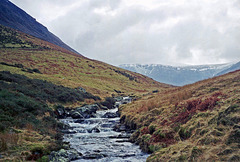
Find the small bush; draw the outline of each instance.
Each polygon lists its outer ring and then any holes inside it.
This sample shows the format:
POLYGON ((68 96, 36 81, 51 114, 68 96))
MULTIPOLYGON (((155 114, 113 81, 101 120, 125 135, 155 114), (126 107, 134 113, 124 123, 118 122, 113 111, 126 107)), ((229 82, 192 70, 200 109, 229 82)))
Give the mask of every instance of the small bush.
POLYGON ((155 132, 156 126, 154 125, 150 125, 149 128, 149 133, 152 134, 155 132))
POLYGON ((181 127, 179 131, 179 135, 182 140, 186 140, 186 139, 190 138, 191 134, 191 132, 186 128, 181 127))
POLYGON ((148 127, 144 127, 140 129, 141 134, 149 134, 150 133, 148 127))

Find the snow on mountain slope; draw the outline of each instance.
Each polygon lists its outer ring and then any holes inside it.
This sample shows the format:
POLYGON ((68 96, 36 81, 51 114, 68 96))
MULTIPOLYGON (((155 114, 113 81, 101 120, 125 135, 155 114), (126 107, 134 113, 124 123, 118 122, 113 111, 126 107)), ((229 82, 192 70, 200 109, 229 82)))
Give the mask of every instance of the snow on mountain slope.
POLYGON ((235 70, 240 69, 240 62, 233 62, 235 63, 220 64, 208 65, 176 66, 172 66, 156 64, 123 64, 118 66, 121 67, 121 68, 135 72, 145 75, 152 78, 157 81, 178 86, 182 86, 184 85, 193 83, 202 80, 209 78, 227 73, 235 70))

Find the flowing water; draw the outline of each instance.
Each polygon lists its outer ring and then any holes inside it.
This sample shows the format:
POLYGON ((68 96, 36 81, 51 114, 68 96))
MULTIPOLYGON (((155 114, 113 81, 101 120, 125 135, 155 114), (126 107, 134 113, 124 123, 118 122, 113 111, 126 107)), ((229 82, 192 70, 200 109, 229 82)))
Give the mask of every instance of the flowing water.
POLYGON ((83 154, 81 159, 75 160, 77 162, 93 161, 109 162, 107 161, 126 162, 137 162, 146 161, 148 154, 142 152, 138 146, 127 141, 131 134, 124 132, 117 132, 113 131, 113 127, 120 122, 119 117, 113 118, 103 118, 103 115, 108 112, 116 113, 117 109, 101 111, 97 111, 95 118, 91 118, 83 120, 71 119, 70 118, 60 120, 64 123, 68 123, 72 129, 72 134, 64 134, 64 140, 70 143, 70 146, 83 154))

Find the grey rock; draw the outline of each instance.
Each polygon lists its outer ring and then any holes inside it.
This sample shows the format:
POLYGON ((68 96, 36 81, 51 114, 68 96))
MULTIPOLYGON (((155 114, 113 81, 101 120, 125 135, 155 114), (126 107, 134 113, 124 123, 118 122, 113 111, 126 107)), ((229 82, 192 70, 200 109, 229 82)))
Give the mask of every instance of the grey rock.
POLYGON ((74 130, 70 130, 68 129, 66 130, 61 130, 62 133, 67 134, 74 134, 78 132, 74 130))
POLYGON ((81 119, 85 117, 79 112, 74 110, 70 112, 70 116, 74 119, 81 119))
POLYGON ((80 87, 79 87, 75 89, 81 92, 86 93, 87 92, 84 88, 80 87))
POLYGON ((103 110, 107 110, 109 109, 105 106, 101 106, 101 109, 103 110))
POLYGON ((91 129, 86 130, 88 131, 88 133, 96 132, 94 133, 100 133, 100 130, 97 126, 91 129))
POLYGON ((103 118, 114 118, 119 117, 119 115, 115 113, 108 112, 101 117, 103 118))
POLYGON ((77 119, 79 120, 75 120, 74 123, 83 123, 85 121, 82 119, 77 119))
POLYGON ((57 114, 57 118, 65 118, 66 116, 66 111, 64 107, 62 106, 57 106, 56 110, 55 111, 56 116, 57 114))
POLYGON ((49 154, 49 158, 50 162, 71 162, 69 161, 74 160, 79 159, 82 154, 77 152, 77 151, 73 149, 69 150, 66 150, 62 149, 58 151, 55 151, 51 152, 50 156, 49 154))
POLYGON ((83 155, 83 159, 100 159, 104 157, 104 155, 99 153, 89 153, 85 155, 83 155))

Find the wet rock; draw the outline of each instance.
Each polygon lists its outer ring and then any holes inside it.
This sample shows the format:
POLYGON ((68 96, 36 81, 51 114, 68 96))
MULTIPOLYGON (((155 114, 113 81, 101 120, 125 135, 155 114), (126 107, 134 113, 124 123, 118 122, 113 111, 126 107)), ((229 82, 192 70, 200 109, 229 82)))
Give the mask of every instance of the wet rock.
POLYGON ((66 150, 62 149, 58 151, 55 151, 51 152, 50 156, 49 154, 49 158, 50 162, 70 162, 68 161, 79 159, 82 154, 77 152, 78 151, 71 149, 73 150, 66 150))
POLYGON ((116 136, 109 136, 109 138, 123 139, 129 139, 130 138, 130 134, 125 134, 127 135, 121 134, 120 134, 116 136))
POLYGON ((119 132, 124 132, 122 131, 126 132, 127 130, 126 126, 123 124, 116 124, 113 129, 114 131, 119 132))
POLYGON ((103 110, 107 110, 109 109, 105 106, 101 106, 101 109, 103 110))
POLYGON ((87 133, 92 133, 92 132, 96 133, 100 133, 100 129, 97 127, 95 127, 91 129, 86 130, 89 132, 87 133))
POLYGON ((87 118, 94 117, 94 115, 99 108, 100 110, 100 108, 97 104, 94 104, 90 105, 86 105, 82 107, 77 108, 71 112, 70 111, 70 116, 75 119, 80 118, 87 118))
POLYGON ((76 160, 80 158, 81 155, 82 157, 82 154, 77 152, 76 150, 69 150, 67 151, 68 153, 68 158, 71 160, 76 160))
POLYGON ((100 133, 100 129, 96 127, 95 126, 92 130, 92 132, 99 133, 100 133))
POLYGON ((100 159, 106 156, 102 155, 104 154, 96 153, 88 153, 85 155, 83 155, 83 159, 100 159))
POLYGON ((98 150, 94 150, 94 152, 96 152, 100 153, 102 151, 98 150))
POLYGON ((119 118, 120 116, 121 115, 119 111, 117 111, 116 114, 119 118))
POLYGON ((117 156, 120 157, 125 158, 135 156, 135 154, 133 153, 129 153, 131 154, 121 154, 117 156))
POLYGON ((63 130, 70 129, 71 129, 70 125, 66 123, 59 123, 58 125, 59 129, 63 130))
POLYGON ((66 110, 65 109, 62 105, 58 105, 56 108, 55 113, 57 116, 57 118, 61 119, 66 117, 67 113, 66 115, 66 110))
POLYGON ((116 102, 120 102, 124 99, 123 98, 122 96, 117 96, 119 97, 115 97, 116 102))
POLYGON ((62 133, 67 134, 74 134, 78 132, 74 130, 70 130, 68 129, 66 130, 61 130, 62 133))
POLYGON ((83 116, 80 112, 76 111, 72 111, 71 113, 70 111, 70 116, 74 119, 78 119, 85 118, 83 116))
POLYGON ((110 123, 105 123, 101 124, 101 127, 104 128, 111 128, 112 126, 112 124, 110 123))
POLYGON ((96 104, 91 104, 93 105, 88 105, 88 106, 90 113, 97 113, 95 112, 101 108, 96 104))
POLYGON ((74 123, 83 123, 85 121, 82 119, 77 119, 79 120, 75 120, 74 123))
POLYGON ((116 106, 118 109, 121 104, 121 102, 116 102, 115 104, 115 108, 116 106))
POLYGON ((108 112, 101 117, 103 118, 114 118, 119 117, 118 114, 109 112, 108 112))

